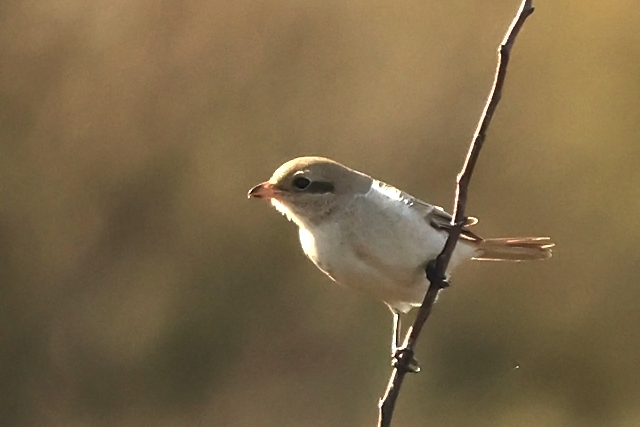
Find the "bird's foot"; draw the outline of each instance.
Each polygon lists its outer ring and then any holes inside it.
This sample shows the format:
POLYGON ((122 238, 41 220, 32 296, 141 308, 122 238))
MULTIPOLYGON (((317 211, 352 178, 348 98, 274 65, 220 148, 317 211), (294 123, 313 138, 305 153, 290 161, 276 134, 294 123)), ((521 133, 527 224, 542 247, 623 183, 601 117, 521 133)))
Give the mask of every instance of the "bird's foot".
POLYGON ((406 347, 399 347, 395 349, 392 355, 391 365, 395 368, 399 370, 403 370, 410 373, 418 373, 421 369, 417 360, 413 356, 414 350, 406 347))
POLYGON ((437 286, 441 289, 451 286, 446 276, 441 275, 436 273, 436 269, 437 259, 435 259, 430 261, 427 265, 425 269, 427 279, 428 279, 431 284, 437 286))

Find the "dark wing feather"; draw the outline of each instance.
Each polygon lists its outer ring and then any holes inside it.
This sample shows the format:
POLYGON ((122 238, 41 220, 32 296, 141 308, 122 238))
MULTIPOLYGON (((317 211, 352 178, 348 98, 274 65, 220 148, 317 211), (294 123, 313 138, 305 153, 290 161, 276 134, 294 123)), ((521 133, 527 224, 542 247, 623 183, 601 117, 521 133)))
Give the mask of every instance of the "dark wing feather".
MULTIPOLYGON (((430 223, 434 228, 449 231, 452 226, 451 222, 452 216, 440 207, 435 206, 429 218, 430 223)), ((484 239, 467 228, 474 225, 478 222, 478 219, 474 217, 467 217, 465 225, 461 231, 460 238, 470 241, 478 242, 484 239)))
MULTIPOLYGON (((406 193, 401 192, 402 197, 404 202, 420 212, 423 217, 435 228, 440 230, 449 231, 452 226, 452 216, 442 208, 422 201, 406 193)), ((465 225, 462 230, 460 237, 465 240, 477 242, 484 240, 482 238, 467 228, 478 223, 478 219, 474 217, 467 217, 465 225)))

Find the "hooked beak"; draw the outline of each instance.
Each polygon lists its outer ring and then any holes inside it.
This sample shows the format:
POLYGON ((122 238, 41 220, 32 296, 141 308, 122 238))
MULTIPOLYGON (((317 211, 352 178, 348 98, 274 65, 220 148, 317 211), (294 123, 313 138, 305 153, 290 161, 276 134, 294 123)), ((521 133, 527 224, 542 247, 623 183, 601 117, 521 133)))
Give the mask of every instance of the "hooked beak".
POLYGON ((262 183, 257 185, 248 191, 248 198, 269 199, 276 198, 277 191, 271 183, 267 182, 262 183))

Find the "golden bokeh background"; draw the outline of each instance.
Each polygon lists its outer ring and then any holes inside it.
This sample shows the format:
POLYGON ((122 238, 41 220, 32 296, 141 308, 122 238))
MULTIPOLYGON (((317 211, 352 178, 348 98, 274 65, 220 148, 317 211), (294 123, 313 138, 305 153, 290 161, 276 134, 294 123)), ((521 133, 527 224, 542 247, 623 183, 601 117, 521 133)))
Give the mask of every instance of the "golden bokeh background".
MULTIPOLYGON (((390 315, 382 304, 331 283, 302 256, 295 228, 265 203, 246 200, 246 191, 291 157, 312 154, 328 156, 450 210, 455 180, 493 78, 497 45, 519 5, 517 1, 316 0, 228 1, 174 0, 152 1, 4 0, 0 7, 0 426, 231 426, 373 426, 377 418, 377 401, 387 382, 390 315)), ((395 426, 640 426, 640 197, 640 10, 634 1, 540 1, 516 43, 503 97, 471 185, 468 214, 482 218, 476 230, 483 235, 551 235, 557 243, 554 259, 540 264, 470 263, 460 268, 439 301, 417 348, 424 372, 407 380, 398 402, 395 426)))

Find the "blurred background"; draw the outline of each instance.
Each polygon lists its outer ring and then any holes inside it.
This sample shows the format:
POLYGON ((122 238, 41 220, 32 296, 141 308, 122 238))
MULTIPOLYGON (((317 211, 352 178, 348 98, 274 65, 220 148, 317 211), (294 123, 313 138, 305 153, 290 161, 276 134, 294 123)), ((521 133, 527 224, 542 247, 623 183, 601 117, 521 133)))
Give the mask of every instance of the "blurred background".
MULTIPOLYGON (((382 303, 331 283, 301 254, 296 229, 266 203, 246 200, 246 192, 287 159, 310 154, 328 156, 451 210, 455 181, 494 75, 496 48, 517 9, 518 1, 311 0, 231 1, 170 0, 150 1, 4 0, 0 8, 0 426, 373 426, 377 419, 377 403, 390 373, 388 351, 391 317, 382 303)), ((540 1, 516 43, 503 96, 473 179, 467 212, 482 219, 475 231, 486 236, 551 235, 557 243, 554 259, 541 263, 470 263, 460 268, 439 301, 417 349, 424 372, 409 377, 399 399, 394 426, 640 426, 640 265, 638 261, 640 156, 640 10, 634 1, 540 1)))

